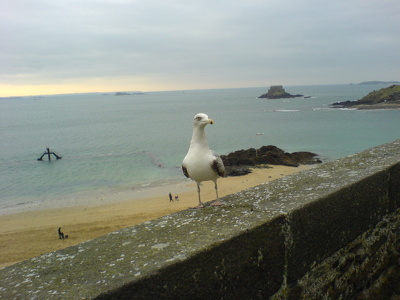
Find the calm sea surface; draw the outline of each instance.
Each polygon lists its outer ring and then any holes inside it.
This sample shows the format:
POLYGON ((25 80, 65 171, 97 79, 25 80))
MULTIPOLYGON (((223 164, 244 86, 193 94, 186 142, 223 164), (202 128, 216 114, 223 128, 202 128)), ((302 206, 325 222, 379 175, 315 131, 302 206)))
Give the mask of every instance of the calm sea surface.
POLYGON ((339 101, 359 99, 367 94, 385 86, 335 85, 309 86, 284 87, 289 93, 309 95, 313 97, 273 100, 257 99, 258 96, 266 92, 267 88, 252 88, 163 92, 146 93, 142 95, 116 96, 109 94, 62 95, 38 97, 24 97, 20 99, 0 99, 0 214, 26 210, 79 204, 84 195, 98 196, 106 191, 117 193, 124 190, 135 190, 151 184, 160 184, 184 178, 179 167, 187 151, 191 137, 193 116, 200 112, 206 113, 215 121, 215 125, 206 127, 210 147, 222 155, 232 151, 265 145, 275 145, 289 152, 298 151, 311 151, 319 154, 323 160, 333 160, 400 138, 400 110, 379 110, 365 111, 330 109, 329 104, 339 101), (56 161, 36 161, 48 146, 63 158, 56 161))

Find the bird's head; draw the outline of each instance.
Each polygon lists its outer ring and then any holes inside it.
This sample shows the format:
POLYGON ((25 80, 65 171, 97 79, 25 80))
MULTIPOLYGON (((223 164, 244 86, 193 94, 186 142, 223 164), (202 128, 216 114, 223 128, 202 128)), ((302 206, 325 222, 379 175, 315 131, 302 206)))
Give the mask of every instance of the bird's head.
POLYGON ((197 126, 206 126, 208 124, 214 124, 214 122, 213 120, 208 118, 208 115, 207 115, 203 113, 198 113, 194 118, 194 125, 197 126))

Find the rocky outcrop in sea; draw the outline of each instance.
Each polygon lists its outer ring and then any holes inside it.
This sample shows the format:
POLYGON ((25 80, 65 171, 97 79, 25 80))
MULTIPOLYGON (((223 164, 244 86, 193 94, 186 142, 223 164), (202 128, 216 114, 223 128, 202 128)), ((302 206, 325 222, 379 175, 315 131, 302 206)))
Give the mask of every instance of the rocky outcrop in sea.
POLYGON ((226 170, 227 176, 238 176, 247 174, 251 172, 250 168, 259 167, 265 167, 269 164, 274 165, 280 165, 298 167, 299 165, 316 164, 321 163, 321 161, 316 153, 301 151, 303 152, 297 152, 289 153, 275 146, 270 145, 268 146, 263 146, 258 149, 251 148, 246 150, 241 150, 229 153, 228 155, 221 155, 221 159, 223 160, 226 170))
POLYGON ((291 94, 286 92, 282 85, 279 85, 275 86, 271 86, 268 91, 268 92, 258 97, 259 98, 275 99, 288 98, 302 97, 304 96, 299 94, 295 95, 291 95, 291 94))

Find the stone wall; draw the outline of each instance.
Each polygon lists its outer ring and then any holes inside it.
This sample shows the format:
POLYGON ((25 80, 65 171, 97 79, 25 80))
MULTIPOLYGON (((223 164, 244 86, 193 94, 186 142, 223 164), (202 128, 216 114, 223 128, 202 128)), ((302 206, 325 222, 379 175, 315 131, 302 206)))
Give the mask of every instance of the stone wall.
POLYGON ((226 206, 184 211, 115 232, 73 247, 43 255, 0 270, 0 298, 9 299, 274 299, 365 298, 386 293, 397 293, 397 280, 399 265, 400 141, 396 141, 338 160, 225 197, 226 206))
POLYGON ((305 275, 291 286, 287 286, 274 295, 271 299, 369 299, 373 300, 380 299, 400 299, 400 210, 397 211, 384 217, 376 226, 370 229, 320 263, 313 265, 305 275))

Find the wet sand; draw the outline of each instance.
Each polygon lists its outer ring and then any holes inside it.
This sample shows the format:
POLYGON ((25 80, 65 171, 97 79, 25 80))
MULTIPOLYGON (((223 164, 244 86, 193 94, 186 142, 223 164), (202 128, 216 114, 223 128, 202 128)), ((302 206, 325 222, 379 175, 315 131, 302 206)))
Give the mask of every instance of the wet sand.
MULTIPOLYGON (((100 236, 123 228, 132 226, 179 211, 184 210, 197 205, 197 191, 195 182, 189 180, 178 183, 149 188, 145 193, 138 194, 134 192, 124 200, 119 200, 110 204, 89 205, 25 212, 0 216, 0 268, 56 250, 62 249, 100 236), (60 226, 63 233, 69 235, 68 239, 59 239, 57 231, 60 226), (170 202, 168 195, 171 191, 173 197, 179 195, 179 201, 170 202)), ((310 166, 291 167, 281 166, 272 166, 272 168, 262 169, 253 169, 253 172, 245 176, 224 178, 218 180, 220 197, 230 194, 310 168, 310 166)), ((213 182, 204 182, 202 186, 202 198, 203 202, 214 200, 215 196, 213 182)))

